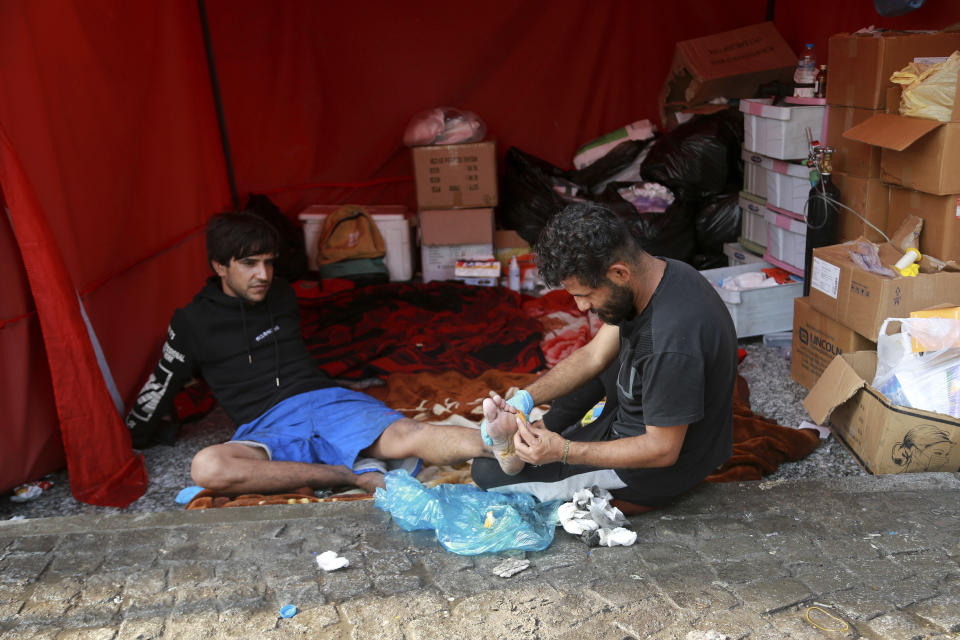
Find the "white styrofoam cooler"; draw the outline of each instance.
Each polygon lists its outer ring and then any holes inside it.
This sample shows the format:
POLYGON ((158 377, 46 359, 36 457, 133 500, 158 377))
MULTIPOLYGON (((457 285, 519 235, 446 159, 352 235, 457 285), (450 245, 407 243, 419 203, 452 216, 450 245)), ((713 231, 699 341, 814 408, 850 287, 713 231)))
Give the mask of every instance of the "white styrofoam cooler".
POLYGON ((739 203, 741 210, 741 237, 764 248, 767 241, 767 233, 765 217, 766 208, 764 202, 745 192, 740 192, 739 203))
POLYGON ((743 191, 762 199, 766 199, 767 170, 763 163, 765 156, 745 149, 742 152, 742 157, 744 164, 744 182, 743 191))
POLYGON ((802 273, 804 266, 804 258, 806 242, 806 225, 805 221, 781 214, 767 208, 765 215, 768 231, 768 236, 765 255, 794 268, 802 273))
POLYGON ((728 258, 728 266, 735 266, 763 261, 762 257, 751 252, 738 243, 727 243, 723 244, 723 252, 728 258))
POLYGON ((766 183, 767 205, 772 206, 801 215, 805 213, 810 187, 809 177, 810 169, 801 163, 765 158, 764 165, 767 169, 766 176, 766 183))
POLYGON ((724 278, 735 276, 745 273, 758 271, 773 266, 766 262, 756 262, 748 264, 700 271, 713 285, 718 294, 724 302, 732 317, 738 338, 760 335, 774 332, 792 330, 793 322, 793 299, 802 296, 803 288, 802 282, 783 284, 771 287, 740 291, 724 290, 720 285, 724 278))
MULTIPOLYGON (((410 224, 406 216, 407 208, 402 205, 364 205, 380 232, 385 244, 384 263, 388 270, 390 281, 410 281, 413 275, 413 257, 411 241, 410 224)), ((343 205, 311 205, 297 216, 303 226, 305 246, 310 268, 316 270, 317 244, 318 236, 327 215, 343 205)))
POLYGON ((740 109, 744 114, 744 149, 782 160, 804 159, 808 156, 809 146, 807 132, 809 128, 813 140, 824 140, 825 105, 806 105, 772 106, 772 99, 745 99, 740 101, 740 109))

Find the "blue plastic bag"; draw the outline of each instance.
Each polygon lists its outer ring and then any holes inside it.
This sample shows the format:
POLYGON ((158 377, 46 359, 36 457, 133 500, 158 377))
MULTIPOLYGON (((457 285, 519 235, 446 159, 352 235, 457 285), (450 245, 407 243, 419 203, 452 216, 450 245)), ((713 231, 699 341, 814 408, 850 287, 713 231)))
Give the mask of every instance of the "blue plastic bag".
POLYGON ((385 474, 386 490, 378 488, 375 493, 375 506, 391 514, 396 523, 405 530, 435 530, 439 542, 449 551, 462 555, 471 555, 513 549, 536 551, 546 549, 553 540, 558 521, 557 512, 560 500, 541 503, 531 495, 485 492, 472 485, 444 484, 429 488, 410 476, 406 471, 399 469, 385 474))

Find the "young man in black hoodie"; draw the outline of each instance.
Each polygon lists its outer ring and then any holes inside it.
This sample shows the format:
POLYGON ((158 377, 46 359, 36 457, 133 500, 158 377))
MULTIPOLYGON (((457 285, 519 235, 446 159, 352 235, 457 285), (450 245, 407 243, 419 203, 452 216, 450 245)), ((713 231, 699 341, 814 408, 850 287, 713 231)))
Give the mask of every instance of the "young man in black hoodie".
POLYGON ((369 490, 384 484, 381 473, 354 473, 354 464, 359 455, 386 460, 416 456, 434 464, 447 464, 479 457, 498 457, 508 472, 514 472, 518 461, 512 453, 512 436, 517 428, 511 411, 500 398, 485 400, 484 407, 494 445, 485 445, 476 429, 426 424, 407 418, 366 394, 339 387, 317 368, 301 337, 298 305, 291 285, 272 276, 279 245, 276 231, 258 216, 245 212, 220 214, 211 220, 207 229, 207 258, 215 273, 189 305, 174 312, 158 366, 141 391, 126 420, 136 447, 149 446, 176 393, 199 372, 223 408, 239 427, 230 442, 204 448, 194 456, 190 472, 197 485, 226 494, 277 492, 308 486, 315 488, 351 484, 369 490))

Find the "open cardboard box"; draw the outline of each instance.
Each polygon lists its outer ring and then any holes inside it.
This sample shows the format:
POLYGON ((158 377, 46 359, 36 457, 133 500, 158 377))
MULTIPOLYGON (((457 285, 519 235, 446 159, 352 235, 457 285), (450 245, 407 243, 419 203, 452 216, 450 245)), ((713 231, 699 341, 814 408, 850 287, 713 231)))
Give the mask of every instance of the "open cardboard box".
POLYGON ((828 44, 828 57, 827 104, 881 110, 890 104, 887 100, 887 91, 891 74, 903 68, 916 57, 946 56, 960 47, 960 34, 955 26, 943 31, 931 32, 913 32, 886 30, 875 33, 841 33, 830 36, 828 44))
MULTIPOLYGON (((910 312, 930 308, 940 304, 960 305, 960 274, 956 263, 937 263, 925 256, 921 262, 919 275, 911 277, 886 277, 865 270, 856 265, 850 256, 850 243, 814 248, 810 279, 809 303, 818 311, 854 330, 875 343, 885 318, 907 317, 910 312)), ((893 265, 904 253, 888 243, 878 244, 880 261, 885 265, 893 265)))
POLYGON ((946 122, 898 115, 901 89, 897 86, 888 90, 887 113, 879 113, 842 133, 845 138, 881 147, 881 176, 884 182, 937 195, 960 194, 960 82, 958 82, 950 122, 946 122))
POLYGON ((960 467, 960 421, 947 415, 894 405, 881 393, 869 385, 876 372, 878 354, 874 351, 860 351, 835 356, 802 403, 815 423, 824 424, 829 418, 835 434, 851 449, 868 472, 877 474, 930 471, 957 471, 960 467))
POLYGON ((677 42, 672 63, 659 97, 661 121, 666 127, 678 121, 673 113, 706 103, 715 98, 749 98, 755 96, 760 85, 777 80, 791 82, 798 58, 771 21, 729 31, 677 42))

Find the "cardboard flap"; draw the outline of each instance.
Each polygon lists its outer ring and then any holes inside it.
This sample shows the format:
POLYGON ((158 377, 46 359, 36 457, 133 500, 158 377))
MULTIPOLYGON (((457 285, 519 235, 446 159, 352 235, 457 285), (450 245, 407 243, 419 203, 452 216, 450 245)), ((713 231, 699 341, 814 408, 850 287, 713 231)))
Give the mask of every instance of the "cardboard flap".
POLYGON ((815 423, 821 425, 826 422, 833 410, 851 398, 858 391, 868 384, 844 358, 843 355, 837 355, 824 371, 803 401, 803 405, 815 423))
POLYGON ((872 116, 863 122, 849 129, 843 133, 843 137, 876 146, 898 151, 903 151, 921 137, 929 133, 943 124, 942 122, 918 118, 912 118, 891 114, 882 113, 872 116))

